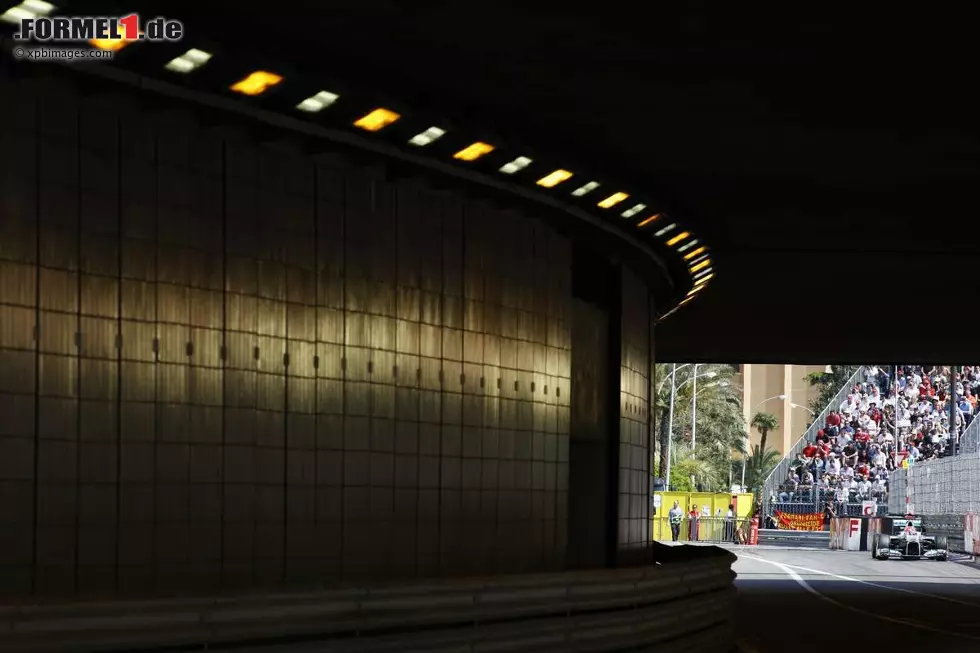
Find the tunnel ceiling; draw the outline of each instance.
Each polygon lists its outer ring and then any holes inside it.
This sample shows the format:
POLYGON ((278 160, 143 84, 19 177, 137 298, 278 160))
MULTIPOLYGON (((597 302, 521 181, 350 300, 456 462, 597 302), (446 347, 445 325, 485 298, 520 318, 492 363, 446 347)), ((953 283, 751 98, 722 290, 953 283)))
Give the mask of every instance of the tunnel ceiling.
POLYGON ((281 8, 226 1, 169 1, 103 5, 104 10, 164 14, 231 45, 273 52, 309 69, 342 72, 421 106, 444 109, 478 124, 501 127, 541 147, 599 167, 654 190, 712 243, 716 275, 709 289, 658 325, 658 357, 667 360, 831 361, 980 359, 980 347, 961 313, 975 301, 976 241, 971 219, 980 172, 980 132, 977 128, 972 39, 958 37, 956 16, 834 14, 828 9, 760 14, 734 6, 714 12, 695 2, 655 11, 645 4, 608 2, 586 7, 448 3, 412 3, 296 0, 281 8))

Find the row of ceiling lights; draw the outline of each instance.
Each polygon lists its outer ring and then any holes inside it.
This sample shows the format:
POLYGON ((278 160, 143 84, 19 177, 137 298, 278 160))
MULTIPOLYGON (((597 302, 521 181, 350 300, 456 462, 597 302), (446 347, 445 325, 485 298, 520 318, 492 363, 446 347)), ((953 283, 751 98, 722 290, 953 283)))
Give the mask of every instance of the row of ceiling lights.
MULTIPOLYGON (((714 275, 707 247, 675 223, 670 223, 655 232, 654 236, 665 241, 667 246, 675 249, 683 258, 695 284, 678 306, 691 302, 714 275)), ((231 86, 232 91, 248 96, 259 96, 284 81, 283 76, 267 71, 254 71, 231 86)), ((24 18, 36 18, 50 15, 56 8, 43 0, 25 0, 0 16, 0 20, 17 24, 24 18)), ((214 55, 199 49, 192 48, 165 64, 165 69, 182 74, 190 73, 208 63, 214 55)), ((353 122, 354 126, 369 132, 379 132, 401 119, 401 114, 385 108, 377 108, 353 122)), ((323 90, 305 99, 296 106, 297 110, 309 113, 317 113, 329 107, 339 99, 338 94, 323 90)), ((473 162, 497 149, 492 144, 477 141, 456 152, 452 157, 463 162, 473 162)), ((443 128, 432 126, 409 139, 408 144, 424 148, 447 134, 443 128)), ((549 189, 557 187, 574 177, 574 173, 564 169, 558 169, 537 180, 536 185, 549 189)), ((101 50, 118 51, 135 41, 120 37, 112 39, 92 39, 90 45, 101 50)), ((499 172, 510 175, 518 173, 532 163, 532 159, 522 155, 500 167, 499 172)), ((629 199, 629 193, 618 191, 596 203, 599 208, 610 209, 629 199)), ((570 192, 573 197, 582 197, 596 190, 601 185, 596 181, 589 181, 570 192)), ((659 224, 664 217, 662 213, 654 213, 636 222, 637 229, 659 224)), ((637 203, 619 214, 624 218, 630 219, 642 214, 647 208, 645 204, 637 203)))

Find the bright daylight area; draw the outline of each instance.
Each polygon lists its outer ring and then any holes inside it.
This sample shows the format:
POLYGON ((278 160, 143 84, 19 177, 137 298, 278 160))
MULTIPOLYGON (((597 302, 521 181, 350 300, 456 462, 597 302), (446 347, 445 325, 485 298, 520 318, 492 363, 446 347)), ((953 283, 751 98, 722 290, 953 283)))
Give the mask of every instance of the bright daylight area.
MULTIPOLYGON (((901 625, 910 641, 950 642, 948 650, 973 650, 980 645, 980 632, 969 625, 980 610, 980 572, 971 564, 980 533, 976 516, 980 460, 976 457, 980 420, 974 420, 980 388, 980 366, 906 365, 822 366, 779 365, 659 364, 657 385, 658 435, 661 445, 653 484, 654 538, 672 545, 721 545, 738 555, 735 565, 740 611, 747 615, 801 610, 901 625)), ((745 633, 739 644, 742 651, 778 651, 783 634, 774 626, 745 633)), ((802 641, 793 650, 822 650, 823 643, 802 641)), ((855 642, 873 645, 876 635, 854 633, 855 642)))

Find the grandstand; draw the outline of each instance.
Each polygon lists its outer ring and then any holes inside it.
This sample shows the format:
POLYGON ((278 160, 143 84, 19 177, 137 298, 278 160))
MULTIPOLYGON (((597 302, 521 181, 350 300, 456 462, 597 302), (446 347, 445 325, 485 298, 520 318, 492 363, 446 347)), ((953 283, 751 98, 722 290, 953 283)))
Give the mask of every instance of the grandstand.
POLYGON ((976 452, 980 443, 980 421, 974 422, 980 385, 980 366, 881 366, 870 365, 859 367, 767 478, 761 496, 764 514, 825 512, 838 516, 856 516, 862 514, 865 502, 874 501, 879 515, 887 512, 890 475, 896 470, 968 450, 976 452))

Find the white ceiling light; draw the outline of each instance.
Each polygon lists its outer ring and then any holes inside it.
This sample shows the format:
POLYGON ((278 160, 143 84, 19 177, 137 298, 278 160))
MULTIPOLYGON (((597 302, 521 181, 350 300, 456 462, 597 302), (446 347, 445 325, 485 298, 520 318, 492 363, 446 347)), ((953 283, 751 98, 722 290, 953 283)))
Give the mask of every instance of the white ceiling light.
POLYGON ((698 244, 699 241, 697 239, 693 239, 686 244, 678 248, 677 252, 684 252, 694 246, 698 244))
POLYGON ((418 134, 412 137, 409 141, 410 144, 418 146, 425 146, 430 144, 441 137, 446 133, 443 129, 433 126, 418 134))
POLYGON ((590 181, 590 182, 580 187, 571 193, 574 196, 579 197, 583 196, 599 187, 598 183, 594 181, 590 181))
POLYGON ((532 159, 523 156, 517 158, 501 167, 500 172, 507 174, 513 174, 528 166, 532 161, 532 159))
POLYGON ((296 106, 297 109, 312 113, 318 112, 330 106, 339 99, 339 95, 328 91, 321 91, 304 100, 296 106))
POLYGON ((676 222, 666 226, 660 230, 655 233, 655 237, 661 237, 668 233, 677 227, 676 222))
POLYGON ((688 263, 690 267, 702 262, 709 258, 709 254, 702 254, 702 255, 692 260, 688 263))
POLYGON ((21 4, 11 7, 0 16, 0 20, 11 24, 20 25, 22 21, 50 15, 55 10, 55 6, 42 0, 25 0, 21 4))
POLYGON ((181 73, 188 73, 205 64, 212 58, 211 54, 198 49, 190 49, 182 55, 171 60, 166 66, 168 70, 181 73))
POLYGON ((708 267, 700 271, 693 276, 694 279, 698 279, 706 275, 708 275, 712 273, 712 267, 708 267))
POLYGON ((646 204, 638 204, 625 211, 621 214, 623 218, 630 218, 646 208, 646 204))

